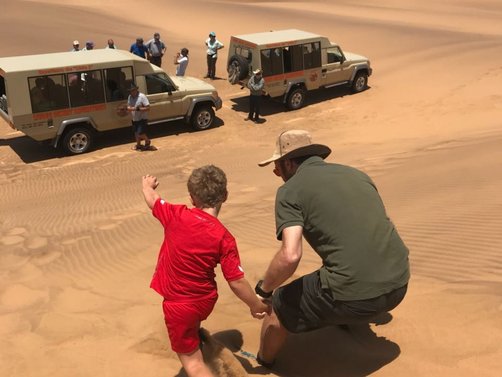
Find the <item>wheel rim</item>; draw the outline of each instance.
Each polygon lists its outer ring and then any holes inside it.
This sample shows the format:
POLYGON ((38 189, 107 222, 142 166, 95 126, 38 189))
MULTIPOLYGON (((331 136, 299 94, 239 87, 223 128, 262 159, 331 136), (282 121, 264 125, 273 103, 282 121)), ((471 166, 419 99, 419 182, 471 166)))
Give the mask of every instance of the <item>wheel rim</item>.
POLYGON ((303 99, 303 95, 301 92, 297 92, 292 94, 290 102, 292 107, 295 108, 301 106, 303 99))
POLYGON ((68 144, 69 149, 74 153, 79 153, 85 150, 89 144, 89 140, 88 136, 84 133, 78 132, 80 133, 76 133, 69 139, 68 144))
POLYGON ((209 111, 202 111, 198 114, 197 119, 197 124, 200 129, 204 129, 209 127, 211 123, 212 117, 209 111))
POLYGON ((359 76, 356 81, 356 90, 358 91, 362 91, 364 89, 366 80, 364 76, 359 76))

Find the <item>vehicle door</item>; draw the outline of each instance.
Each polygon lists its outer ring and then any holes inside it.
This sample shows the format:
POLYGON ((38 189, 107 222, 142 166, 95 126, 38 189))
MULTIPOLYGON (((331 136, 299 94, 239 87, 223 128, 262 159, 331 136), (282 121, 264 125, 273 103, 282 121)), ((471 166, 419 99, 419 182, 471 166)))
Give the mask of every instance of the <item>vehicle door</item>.
POLYGON ((322 60, 321 45, 319 41, 304 43, 302 47, 303 51, 303 59, 304 73, 306 86, 308 90, 317 89, 321 84, 321 78, 322 74, 321 70, 322 66, 322 60))
POLYGON ((145 75, 146 93, 150 103, 150 110, 148 116, 149 122, 165 119, 175 118, 183 115, 182 110, 182 94, 168 76, 166 73, 155 73, 153 74, 145 75))
POLYGON ((341 50, 338 46, 334 46, 323 50, 323 61, 322 76, 321 81, 323 86, 327 86, 339 84, 347 82, 350 78, 350 69, 344 69, 344 63, 346 59, 341 50))

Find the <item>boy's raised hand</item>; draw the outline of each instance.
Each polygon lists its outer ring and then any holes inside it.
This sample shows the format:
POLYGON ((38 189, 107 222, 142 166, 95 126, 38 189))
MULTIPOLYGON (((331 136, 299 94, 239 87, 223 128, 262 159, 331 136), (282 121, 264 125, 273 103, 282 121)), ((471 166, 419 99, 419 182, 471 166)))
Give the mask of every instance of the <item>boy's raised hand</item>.
POLYGON ((158 187, 159 183, 156 177, 151 175, 147 175, 149 174, 143 176, 143 187, 146 188, 150 188, 155 189, 158 187))
POLYGON ((159 183, 156 177, 147 174, 143 176, 142 181, 142 189, 145 201, 150 209, 153 209, 156 200, 160 198, 159 194, 155 190, 159 184, 159 183))
POLYGON ((259 301, 250 311, 252 316, 257 319, 263 319, 266 315, 270 315, 272 310, 271 302, 270 300, 266 300, 260 299, 257 295, 257 297, 259 301))

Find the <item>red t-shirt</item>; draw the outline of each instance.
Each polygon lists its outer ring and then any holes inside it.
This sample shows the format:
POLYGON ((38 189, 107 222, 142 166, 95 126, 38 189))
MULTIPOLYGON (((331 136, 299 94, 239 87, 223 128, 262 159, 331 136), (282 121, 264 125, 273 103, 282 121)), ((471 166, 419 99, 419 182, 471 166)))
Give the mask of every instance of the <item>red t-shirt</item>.
POLYGON ((197 208, 190 209, 183 205, 172 205, 159 198, 155 203, 152 212, 164 227, 164 240, 159 253, 156 269, 150 286, 167 300, 185 301, 198 300, 204 298, 217 297, 217 288, 214 269, 220 262, 224 277, 228 281, 238 280, 244 276, 235 239, 217 218, 197 208))

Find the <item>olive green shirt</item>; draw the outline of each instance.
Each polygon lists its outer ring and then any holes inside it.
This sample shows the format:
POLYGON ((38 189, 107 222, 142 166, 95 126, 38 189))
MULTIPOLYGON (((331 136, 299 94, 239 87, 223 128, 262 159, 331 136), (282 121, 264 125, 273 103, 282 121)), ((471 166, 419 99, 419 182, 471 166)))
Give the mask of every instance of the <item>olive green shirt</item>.
POLYGON ((277 238, 282 240, 282 231, 287 227, 298 225, 303 226, 303 236, 321 258, 320 279, 323 288, 330 289, 336 299, 345 301, 369 299, 388 293, 407 284, 410 275, 409 271, 408 250, 386 213, 383 203, 372 180, 363 172, 347 166, 324 162, 321 157, 313 156, 301 164, 294 176, 278 189, 276 200, 276 222, 277 238))

